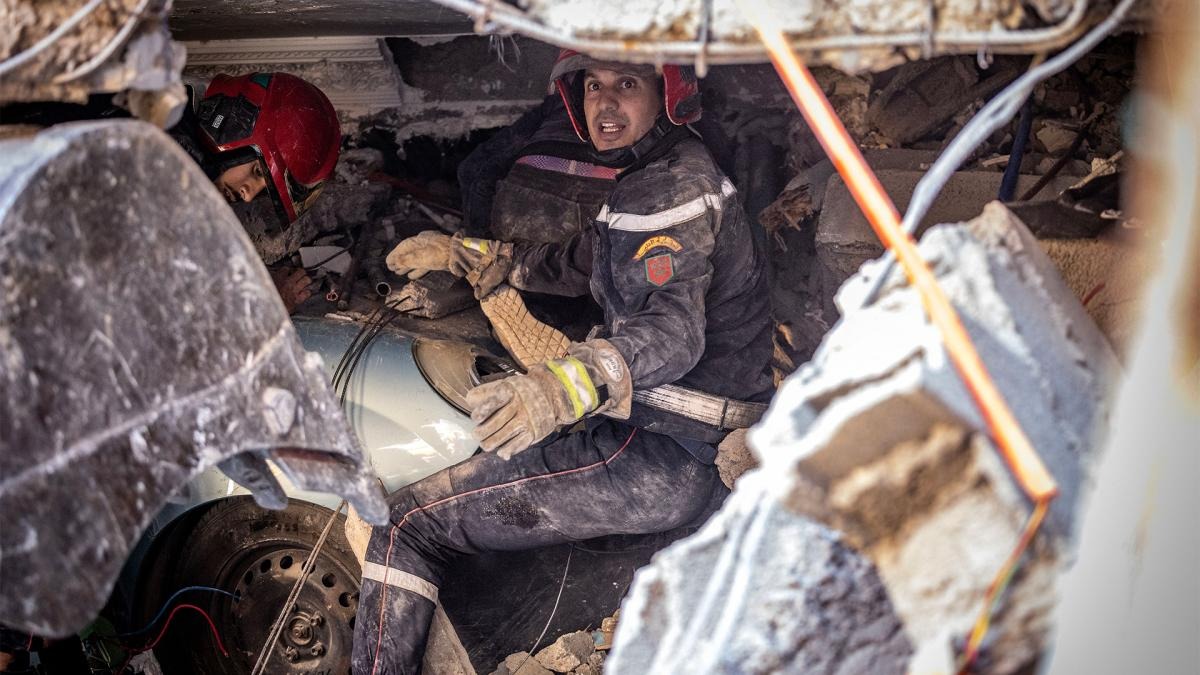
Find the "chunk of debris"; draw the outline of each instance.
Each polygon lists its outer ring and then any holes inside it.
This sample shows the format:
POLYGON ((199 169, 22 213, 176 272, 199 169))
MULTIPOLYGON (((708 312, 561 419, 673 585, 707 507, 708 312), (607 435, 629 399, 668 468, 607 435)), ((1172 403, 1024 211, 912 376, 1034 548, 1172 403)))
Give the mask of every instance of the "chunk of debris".
POLYGON ((658 553, 651 565, 639 571, 621 611, 622 619, 605 670, 612 675, 636 673, 731 672, 766 675, 772 673, 903 673, 912 649, 873 564, 855 552, 834 531, 791 512, 780 503, 760 498, 769 480, 763 472, 750 473, 725 506, 700 532, 658 553))
POLYGON ((544 667, 526 651, 509 654, 491 675, 553 675, 552 671, 544 667))
POLYGON ((722 480, 727 487, 733 489, 738 479, 746 472, 758 466, 758 461, 747 446, 745 429, 738 429, 733 431, 719 444, 717 456, 715 462, 722 480))
POLYGON ((1071 147, 1079 133, 1077 129, 1071 128, 1065 123, 1054 120, 1048 120, 1041 123, 1034 133, 1035 138, 1043 151, 1052 156, 1058 156, 1064 154, 1071 147))
POLYGON ((568 673, 586 663, 594 651, 594 643, 590 633, 581 631, 561 636, 551 645, 542 650, 535 655, 536 661, 549 670, 558 673, 568 673))
MULTIPOLYGON (((865 307, 862 299, 887 268, 876 260, 843 287, 837 298, 843 316, 811 361, 784 384, 764 422, 749 435, 762 454, 765 475, 781 477, 771 490, 787 507, 842 530, 850 542, 874 560, 918 653, 909 669, 953 671, 955 642, 970 630, 988 586, 1014 546, 1031 506, 984 435, 984 423, 923 310, 921 301, 898 268, 888 273, 879 298, 865 307)), ((1076 507, 1093 451, 1102 442, 1108 418, 1108 392, 1117 372, 1116 360, 1102 335, 1026 228, 997 202, 973 222, 929 229, 920 245, 1018 420, 1059 484, 1060 494, 1007 597, 1008 606, 994 620, 989 672, 1012 673, 1032 663, 1046 646, 1055 579, 1068 559, 1076 507)))

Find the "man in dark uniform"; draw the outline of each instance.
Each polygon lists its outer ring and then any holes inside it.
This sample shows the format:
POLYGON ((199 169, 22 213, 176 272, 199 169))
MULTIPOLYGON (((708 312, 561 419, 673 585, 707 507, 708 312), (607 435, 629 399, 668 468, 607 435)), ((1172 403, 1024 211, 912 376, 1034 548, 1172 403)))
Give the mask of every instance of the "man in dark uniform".
POLYGON ((686 124, 700 116, 697 82, 684 68, 665 66, 661 78, 649 67, 597 61, 565 50, 555 67, 556 82, 577 133, 601 155, 623 160, 617 183, 592 225, 564 243, 503 242, 426 233, 401 243, 389 256, 389 266, 399 274, 444 269, 468 278, 482 298, 503 282, 524 290, 571 295, 590 294, 603 309, 604 321, 589 339, 571 345, 567 355, 531 366, 526 373, 476 387, 467 397, 484 453, 392 494, 392 526, 374 529, 364 565, 353 658, 354 673, 418 673, 446 562, 456 556, 490 550, 516 550, 613 534, 663 531, 693 522, 725 491, 714 465, 715 446, 728 431, 756 420, 771 393, 768 274, 763 238, 750 227, 732 187, 686 124), (582 429, 562 433, 582 419, 582 429))

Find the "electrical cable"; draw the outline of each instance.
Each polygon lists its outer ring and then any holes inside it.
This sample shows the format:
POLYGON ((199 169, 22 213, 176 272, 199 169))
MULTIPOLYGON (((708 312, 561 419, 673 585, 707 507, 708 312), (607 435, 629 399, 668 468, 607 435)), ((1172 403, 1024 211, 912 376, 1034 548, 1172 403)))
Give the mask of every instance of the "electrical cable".
POLYGON ((134 656, 154 649, 164 636, 170 627, 175 616, 181 609, 189 609, 200 613, 206 621, 222 655, 228 657, 229 653, 224 645, 212 619, 205 610, 195 605, 189 604, 180 604, 172 610, 162 628, 154 639, 143 647, 131 650, 124 663, 116 670, 116 675, 121 675, 131 662, 134 656))
POLYGON ((0 77, 27 63, 56 42, 76 26, 84 19, 92 14, 105 0, 91 0, 67 19, 64 23, 27 49, 7 59, 0 63, 0 77))
POLYGON ((138 630, 126 633, 118 634, 115 638, 122 639, 139 635, 148 631, 160 620, 177 597, 184 593, 192 591, 207 591, 222 594, 238 600, 238 598, 235 594, 225 590, 213 587, 196 585, 181 588, 174 592, 162 606, 156 615, 142 628, 138 630))
MULTIPOLYGON (((757 45, 747 41, 725 40, 721 41, 677 40, 668 41, 609 38, 583 38, 550 28, 517 6, 485 0, 434 0, 437 4, 463 13, 476 20, 476 32, 482 33, 505 29, 544 42, 601 58, 650 63, 693 61, 701 50, 705 51, 705 62, 713 64, 759 63, 764 51, 757 45)), ((905 47, 925 48, 932 43, 951 50, 986 49, 999 53, 1025 53, 1057 49, 1077 36, 1088 6, 1087 0, 1075 0, 1061 22, 1048 27, 1019 30, 947 31, 932 33, 928 30, 869 34, 850 33, 812 38, 795 38, 790 43, 795 49, 809 52, 890 49, 905 47)))
MULTIPOLYGON (((360 327, 335 368, 331 383, 344 411, 351 378, 367 348, 383 328, 390 324, 400 314, 393 308, 385 304, 373 312, 360 327)), ((306 561, 277 618, 272 627, 253 668, 252 675, 261 675, 269 661, 269 657, 281 633, 289 610, 295 604, 305 581, 315 566, 317 558, 334 524, 347 503, 343 499, 331 515, 306 561)))
POLYGON ((1032 95, 1025 100, 1022 107, 1018 124, 1018 128, 1010 149, 1008 163, 1004 171, 998 195, 998 200, 1004 202, 1011 201, 1014 197, 1024 153, 1031 130, 1033 118, 1033 104, 1032 95))
POLYGON ((533 656, 533 655, 548 631, 559 606, 559 605, 568 575, 575 545, 573 543, 569 549, 562 577, 554 605, 545 625, 542 631, 531 647, 525 659, 511 672, 519 673, 524 666, 533 656))
POLYGON ((303 267, 304 270, 311 271, 316 269, 328 262, 348 252, 353 245, 352 241, 350 245, 343 247, 339 247, 338 251, 315 263, 303 267))
POLYGON ((905 232, 911 236, 951 176, 984 140, 1001 126, 1011 120, 1025 100, 1031 95, 1037 84, 1071 65, 1094 47, 1118 26, 1136 0, 1121 0, 1112 13, 1071 46, 1027 72, 1009 85, 984 106, 963 128, 917 184, 902 223, 905 232))
POLYGON ((965 673, 977 657, 984 638, 990 626, 990 621, 997 608, 1002 595, 1009 585, 1018 567, 1023 554, 1035 536, 1048 510, 1050 499, 1045 499, 1037 502, 1015 547, 992 581, 985 595, 983 606, 970 634, 964 653, 956 672, 965 673))

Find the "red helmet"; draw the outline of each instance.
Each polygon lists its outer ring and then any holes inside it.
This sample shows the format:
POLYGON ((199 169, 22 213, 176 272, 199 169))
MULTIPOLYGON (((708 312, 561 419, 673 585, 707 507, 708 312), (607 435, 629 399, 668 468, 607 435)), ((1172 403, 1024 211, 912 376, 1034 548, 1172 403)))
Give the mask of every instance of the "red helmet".
MULTIPOLYGON (((590 140, 583 111, 581 82, 576 73, 593 67, 620 71, 633 71, 647 77, 653 76, 654 70, 652 66, 600 60, 569 49, 561 49, 551 73, 551 80, 563 100, 576 133, 585 143, 590 140)), ((701 100, 698 83, 694 70, 689 66, 663 65, 662 70, 664 105, 666 116, 671 123, 681 126, 695 122, 701 117, 701 100)))
POLYGON ((240 76, 217 75, 209 84, 198 106, 202 140, 212 152, 220 154, 242 151, 260 156, 270 176, 268 183, 272 196, 290 223, 308 208, 326 180, 332 176, 341 145, 340 125, 334 107, 320 89, 302 79, 289 74, 277 73, 256 73, 240 76))

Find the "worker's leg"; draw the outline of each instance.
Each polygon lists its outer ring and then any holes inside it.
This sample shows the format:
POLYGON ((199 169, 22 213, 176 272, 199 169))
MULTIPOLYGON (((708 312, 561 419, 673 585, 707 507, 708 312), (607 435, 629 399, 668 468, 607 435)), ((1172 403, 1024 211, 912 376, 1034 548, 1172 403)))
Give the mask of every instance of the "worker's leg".
POLYGON ((587 429, 529 449, 508 461, 484 453, 392 494, 392 526, 374 529, 367 553, 356 623, 353 668, 355 674, 414 674, 418 672, 445 562, 457 556, 485 551, 518 550, 617 533, 641 533, 661 531, 684 525, 698 517, 724 489, 715 467, 699 462, 670 438, 609 421, 592 422, 587 429))

